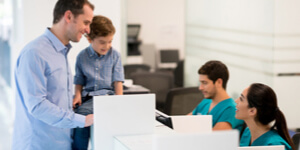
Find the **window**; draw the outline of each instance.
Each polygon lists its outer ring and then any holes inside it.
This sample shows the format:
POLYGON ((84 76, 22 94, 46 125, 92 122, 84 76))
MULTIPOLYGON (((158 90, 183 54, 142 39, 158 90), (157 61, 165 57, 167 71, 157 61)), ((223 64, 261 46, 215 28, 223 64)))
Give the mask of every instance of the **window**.
POLYGON ((11 0, 3 0, 1 1, 0 2, 0 48, 1 46, 0 53, 0 93, 1 97, 0 104, 0 122, 1 126, 0 131, 0 149, 11 149, 11 140, 13 125, 13 111, 12 111, 14 101, 12 98, 13 95, 11 85, 11 49, 9 43, 10 43, 12 24, 12 9, 11 0))

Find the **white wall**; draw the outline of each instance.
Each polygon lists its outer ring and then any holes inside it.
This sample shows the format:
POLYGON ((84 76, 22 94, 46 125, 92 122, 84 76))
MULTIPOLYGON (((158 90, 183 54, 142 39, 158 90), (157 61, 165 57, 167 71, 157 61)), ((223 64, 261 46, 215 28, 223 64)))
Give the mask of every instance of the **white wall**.
MULTIPOLYGON (((111 18, 116 26, 117 30, 113 45, 121 52, 124 60, 126 55, 124 51, 126 49, 125 36, 126 12, 126 2, 128 1, 128 23, 142 23, 142 28, 140 36, 144 43, 155 43, 158 49, 163 48, 177 48, 181 50, 181 58, 185 57, 186 61, 185 77, 185 81, 186 86, 193 86, 198 85, 198 76, 197 72, 198 68, 208 60, 213 59, 217 59, 221 60, 228 65, 231 75, 228 85, 228 91, 234 98, 238 96, 244 88, 253 82, 262 82, 270 85, 274 88, 278 95, 280 108, 285 113, 290 128, 295 128, 300 126, 300 118, 296 116, 300 113, 298 107, 300 102, 296 94, 300 89, 299 85, 300 81, 299 77, 276 77, 277 73, 286 72, 299 72, 300 64, 300 56, 299 52, 300 48, 300 2, 296 0, 286 1, 274 0, 249 0, 245 1, 235 0, 136 0, 114 0, 109 1, 101 0, 90 0, 96 7, 95 14, 102 14, 111 18), (184 38, 185 32, 182 28, 185 28, 186 23, 186 39, 184 38)), ((25 44, 44 32, 45 28, 52 26, 52 11, 56 1, 50 0, 36 0, 26 1, 14 0, 15 14, 12 47, 12 65, 15 66, 16 58, 25 44)), ((77 44, 73 44, 73 48, 68 58, 74 63, 77 53, 89 44, 84 38, 77 44)))
POLYGON ((264 81, 268 84, 272 83, 273 70, 272 65, 272 61, 273 55, 272 50, 273 40, 272 36, 273 28, 273 1, 267 1, 253 0, 249 1, 229 0, 224 1, 220 0, 215 0, 211 1, 205 0, 188 0, 187 4, 186 53, 186 85, 194 85, 198 79, 197 70, 208 60, 214 59, 223 61, 230 68, 230 78, 228 86, 228 90, 231 95, 237 95, 250 83, 256 81, 264 81), (191 77, 188 73, 195 73, 195 76, 191 77), (265 17, 260 17, 262 13, 265 17), (248 80, 240 80, 244 78, 248 80))
MULTIPOLYGON (((42 0, 44 1, 37 0, 33 0, 25 2, 15 0, 15 12, 14 26, 15 26, 13 31, 14 39, 11 44, 12 46, 13 56, 12 63, 15 64, 17 58, 20 51, 26 44, 40 35, 44 33, 45 29, 52 26, 53 15, 53 9, 56 1, 50 0, 42 0), (37 7, 33 7, 33 3, 37 7)), ((125 6, 126 0, 112 0, 108 1, 102 0, 89 0, 95 6, 94 15, 103 15, 109 17, 112 21, 116 29, 116 32, 112 43, 113 47, 117 49, 122 54, 122 58, 125 59, 126 54, 125 31, 126 21, 125 6)), ((74 75, 74 68, 77 54, 83 49, 89 45, 88 41, 83 37, 79 43, 71 43, 73 47, 68 55, 69 61, 74 75)))
MULTIPOLYGON (((95 5, 94 15, 103 15, 111 19, 116 29, 116 32, 113 39, 112 45, 117 51, 121 53, 123 64, 126 59, 126 53, 127 49, 126 40, 126 13, 124 13, 126 9, 126 0, 109 0, 111 1, 103 0, 90 0, 91 3, 95 5)), ((76 57, 80 51, 89 45, 88 41, 84 38, 83 37, 79 43, 72 43, 73 48, 71 52, 70 52, 68 56, 69 60, 73 67, 74 65, 75 67, 76 57)), ((75 70, 72 70, 73 74, 75 73, 75 70)))
POLYGON ((139 35, 139 39, 141 39, 143 44, 154 44, 158 50, 161 49, 180 49, 180 58, 183 59, 184 57, 184 45, 185 37, 184 39, 185 34, 184 30, 185 26, 184 25, 185 19, 184 15, 185 11, 185 0, 128 0, 128 15, 127 17, 128 23, 136 23, 141 24, 141 30, 139 35))
POLYGON ((300 128, 300 116, 299 118, 300 110, 299 108, 300 104, 300 99, 298 95, 300 88, 300 24, 300 1, 296 0, 284 1, 279 0, 275 0, 274 15, 275 16, 274 21, 274 72, 276 76, 274 78, 274 87, 277 93, 279 105, 280 109, 284 112, 290 128, 300 128), (278 76, 277 77, 278 73, 299 73, 298 76, 278 76))
POLYGON ((295 93, 300 90, 299 84, 294 84, 300 81, 299 77, 277 77, 277 74, 283 72, 299 72, 300 64, 300 36, 299 32, 300 28, 299 11, 300 3, 296 0, 289 1, 257 0, 248 0, 244 1, 236 0, 187 0, 186 8, 187 12, 186 16, 187 20, 186 29, 186 53, 185 76, 185 85, 190 86, 198 85, 198 76, 197 71, 206 61, 214 59, 223 61, 229 67, 230 75, 227 90, 233 98, 237 98, 241 94, 242 90, 254 82, 260 82, 269 85, 274 88, 278 96, 279 106, 286 116, 289 128, 295 128, 300 127, 300 119, 297 114, 300 114, 299 108, 300 103, 295 93))

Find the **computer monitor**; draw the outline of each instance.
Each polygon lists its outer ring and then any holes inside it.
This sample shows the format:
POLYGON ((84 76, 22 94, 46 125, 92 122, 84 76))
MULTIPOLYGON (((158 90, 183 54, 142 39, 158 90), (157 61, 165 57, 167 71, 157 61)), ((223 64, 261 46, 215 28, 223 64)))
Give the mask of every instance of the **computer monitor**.
POLYGON ((173 62, 177 63, 179 60, 179 54, 178 50, 160 50, 160 54, 161 62, 164 63, 173 63, 173 62))
POLYGON ((179 133, 208 133, 212 132, 212 115, 179 115, 177 116, 171 116, 174 132, 175 131, 179 133))
POLYGON ((173 116, 169 116, 157 110, 156 111, 156 120, 168 127, 179 133, 208 133, 212 132, 212 116, 210 115, 185 115, 173 116))
POLYGON ((127 35, 128 41, 136 41, 138 38, 139 33, 141 26, 140 24, 128 24, 127 27, 127 35))
POLYGON ((158 55, 159 60, 158 64, 158 68, 163 68, 161 69, 168 68, 174 69, 177 65, 177 64, 179 61, 179 51, 176 49, 163 49, 159 51, 159 57, 158 55))

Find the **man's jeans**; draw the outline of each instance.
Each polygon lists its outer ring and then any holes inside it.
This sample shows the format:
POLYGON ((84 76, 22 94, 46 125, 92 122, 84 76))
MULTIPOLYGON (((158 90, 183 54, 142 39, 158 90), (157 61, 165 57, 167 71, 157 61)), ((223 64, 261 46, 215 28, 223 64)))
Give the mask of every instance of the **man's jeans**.
MULTIPOLYGON (((73 140, 72 149, 75 150, 87 150, 90 136, 90 127, 85 127, 83 128, 75 128, 73 134, 73 140)), ((89 96, 85 97, 82 97, 82 105, 77 108, 74 110, 75 112, 76 113, 84 115, 93 114, 93 97, 89 96)))

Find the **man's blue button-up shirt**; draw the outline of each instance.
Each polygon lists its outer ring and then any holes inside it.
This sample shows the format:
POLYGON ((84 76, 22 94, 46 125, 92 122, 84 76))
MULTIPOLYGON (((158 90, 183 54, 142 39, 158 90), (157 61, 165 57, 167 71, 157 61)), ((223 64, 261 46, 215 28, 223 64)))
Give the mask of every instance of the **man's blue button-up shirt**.
POLYGON ((17 61, 15 70, 16 94, 16 110, 14 126, 12 149, 15 150, 67 150, 71 149, 71 128, 80 127, 84 127, 85 121, 85 116, 76 114, 72 111, 73 91, 72 80, 72 76, 67 58, 67 54, 72 46, 69 44, 65 46, 49 29, 46 29, 45 33, 25 46, 20 55, 17 61))

